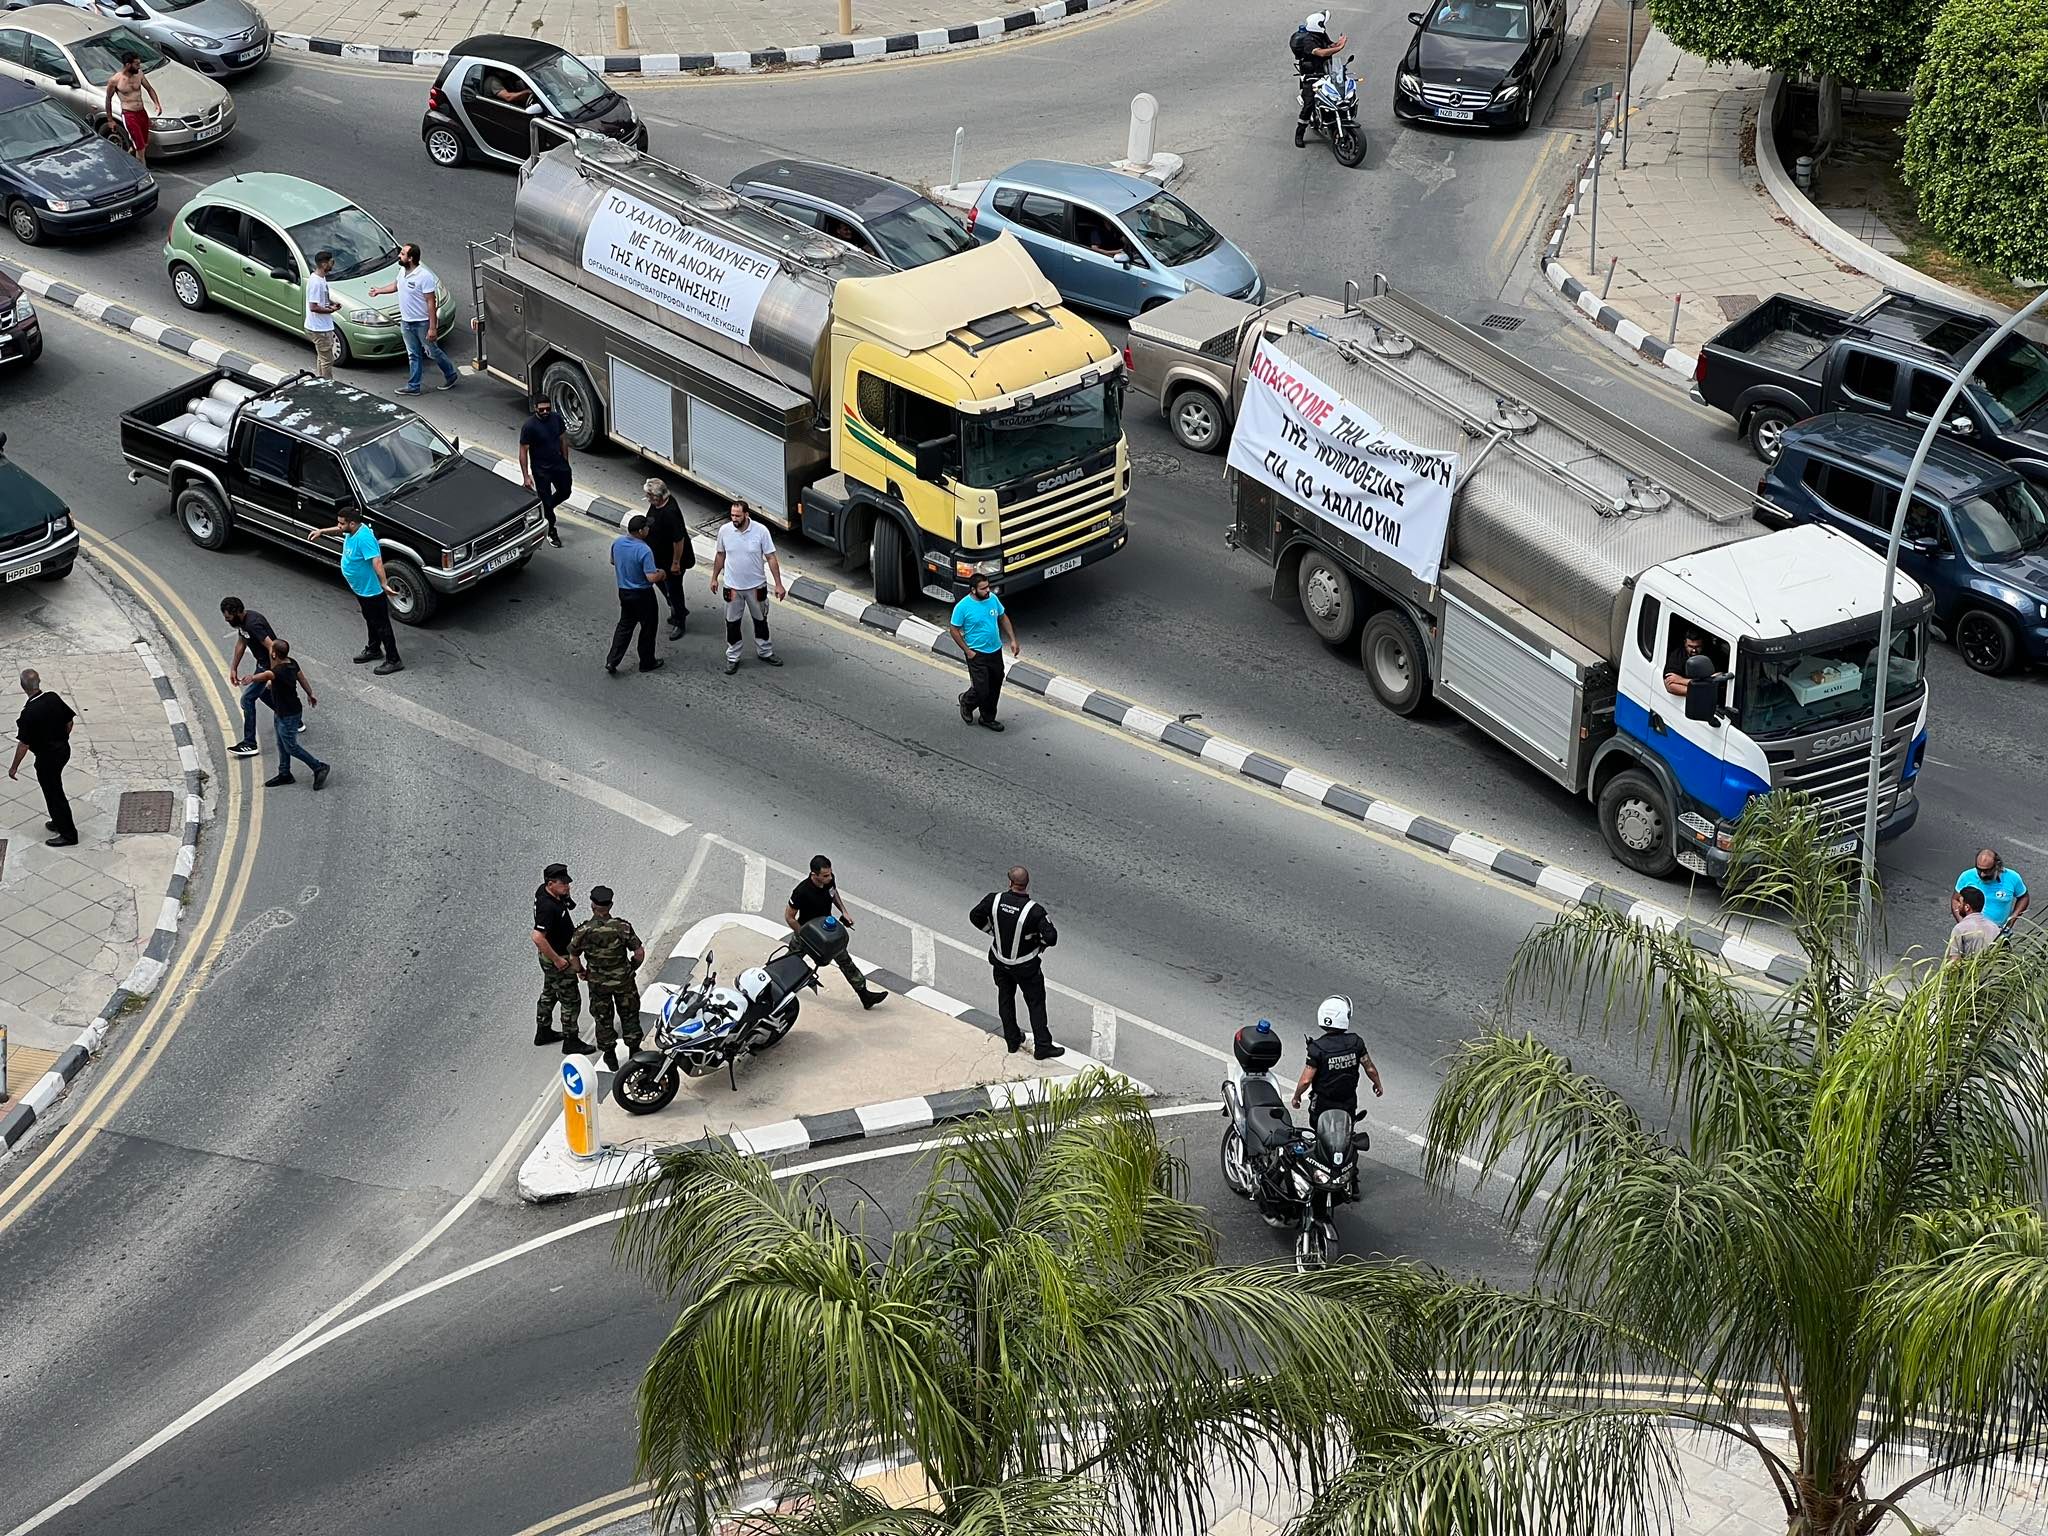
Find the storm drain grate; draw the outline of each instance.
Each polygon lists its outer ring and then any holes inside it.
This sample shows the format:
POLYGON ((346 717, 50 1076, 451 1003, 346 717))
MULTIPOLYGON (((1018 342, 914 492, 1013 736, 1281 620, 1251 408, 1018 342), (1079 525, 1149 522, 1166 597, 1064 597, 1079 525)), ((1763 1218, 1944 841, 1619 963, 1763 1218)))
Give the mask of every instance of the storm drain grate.
POLYGON ((1524 323, 1523 317, 1497 313, 1488 313, 1481 322, 1482 327, 1504 332, 1512 332, 1518 330, 1524 323))
POLYGON ((125 791, 118 802, 116 833, 166 833, 172 829, 173 792, 162 790, 125 791))

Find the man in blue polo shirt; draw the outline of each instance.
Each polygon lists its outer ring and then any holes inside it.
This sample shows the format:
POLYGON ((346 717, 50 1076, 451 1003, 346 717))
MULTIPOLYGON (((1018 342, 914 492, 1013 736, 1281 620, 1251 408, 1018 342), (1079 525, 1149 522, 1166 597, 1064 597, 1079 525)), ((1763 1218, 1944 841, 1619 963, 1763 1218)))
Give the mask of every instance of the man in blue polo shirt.
POLYGON ((1997 850, 1985 847, 1978 852, 1973 868, 1966 870, 1958 877, 1951 903, 1953 916, 1959 921, 1963 915, 1960 893, 1973 887, 1983 895, 1982 916, 2000 928, 2027 911, 2030 901, 2025 883, 2018 873, 2005 867, 1997 850))
POLYGON ((627 523, 625 533, 613 541, 611 554, 618 590, 620 613, 605 665, 607 673, 614 676, 637 627, 639 670, 650 673, 664 665, 655 655, 655 631, 659 616, 653 583, 665 576, 647 540, 648 518, 635 514, 627 523))
POLYGON ((308 533, 309 543, 337 534, 342 536, 341 570, 345 580, 356 596, 367 626, 366 648, 352 659, 358 663, 381 659, 374 672, 382 676, 404 670, 393 632, 380 543, 373 531, 363 520, 359 511, 351 507, 339 511, 337 525, 308 533))
POLYGON ((950 632, 966 657, 970 688, 957 697, 963 723, 974 724, 978 707, 980 725, 995 732, 1005 728, 997 718, 998 701, 1004 674, 1002 650, 1006 643, 1014 657, 1020 650, 1005 609, 986 575, 978 574, 971 580, 969 593, 957 601, 950 618, 950 632))

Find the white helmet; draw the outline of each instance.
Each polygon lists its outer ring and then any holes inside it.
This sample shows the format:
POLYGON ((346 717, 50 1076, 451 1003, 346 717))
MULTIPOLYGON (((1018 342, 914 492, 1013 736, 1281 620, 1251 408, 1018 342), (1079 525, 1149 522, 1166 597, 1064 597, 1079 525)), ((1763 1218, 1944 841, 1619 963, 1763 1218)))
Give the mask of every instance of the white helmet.
POLYGON ((758 1002, 772 989, 772 980, 766 969, 755 966, 743 972, 737 979, 737 985, 740 992, 751 1002, 758 1002))
POLYGON ((1326 998, 1319 1006, 1317 1014, 1318 1025, 1324 1032, 1336 1032, 1349 1030, 1352 1018, 1352 1002, 1347 996, 1337 995, 1326 998))
POLYGON ((1318 11, 1307 16, 1303 24, 1304 29, 1310 32, 1324 33, 1328 31, 1329 15, 1328 11, 1318 11))

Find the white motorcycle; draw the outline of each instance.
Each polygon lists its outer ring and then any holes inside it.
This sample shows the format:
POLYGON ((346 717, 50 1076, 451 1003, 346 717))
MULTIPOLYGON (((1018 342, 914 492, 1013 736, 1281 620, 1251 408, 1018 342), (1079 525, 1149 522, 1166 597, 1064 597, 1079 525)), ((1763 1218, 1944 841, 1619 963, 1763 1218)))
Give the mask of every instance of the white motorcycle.
POLYGON ((1334 1208, 1359 1200, 1358 1155, 1368 1143, 1355 1126, 1364 1113, 1329 1108, 1317 1116, 1313 1131, 1295 1124, 1274 1071, 1283 1049, 1270 1021, 1263 1020, 1236 1033, 1228 1076, 1222 1085, 1226 1125, 1220 1149, 1221 1172, 1232 1190, 1253 1202, 1268 1226, 1294 1232, 1297 1270, 1326 1267, 1335 1242, 1334 1208))
POLYGON ((1365 158, 1367 146, 1365 137, 1358 125, 1358 82, 1350 70, 1355 55, 1347 55, 1341 66, 1332 69, 1314 83, 1311 92, 1311 115, 1308 128, 1329 141, 1338 163, 1350 168, 1358 167, 1365 158))

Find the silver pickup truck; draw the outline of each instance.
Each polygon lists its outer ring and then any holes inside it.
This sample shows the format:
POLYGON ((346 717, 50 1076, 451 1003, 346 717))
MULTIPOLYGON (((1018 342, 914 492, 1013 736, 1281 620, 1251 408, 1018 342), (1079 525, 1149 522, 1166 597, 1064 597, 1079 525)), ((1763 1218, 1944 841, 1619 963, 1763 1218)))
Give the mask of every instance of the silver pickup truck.
POLYGON ((1237 399, 1237 379, 1247 336, 1265 330, 1264 322, 1277 323, 1283 331, 1290 315, 1326 312, 1330 303, 1289 293, 1256 305, 1199 289, 1134 318, 1128 327, 1131 375, 1133 387, 1157 397, 1174 438, 1191 451, 1216 454, 1227 446, 1237 399))

